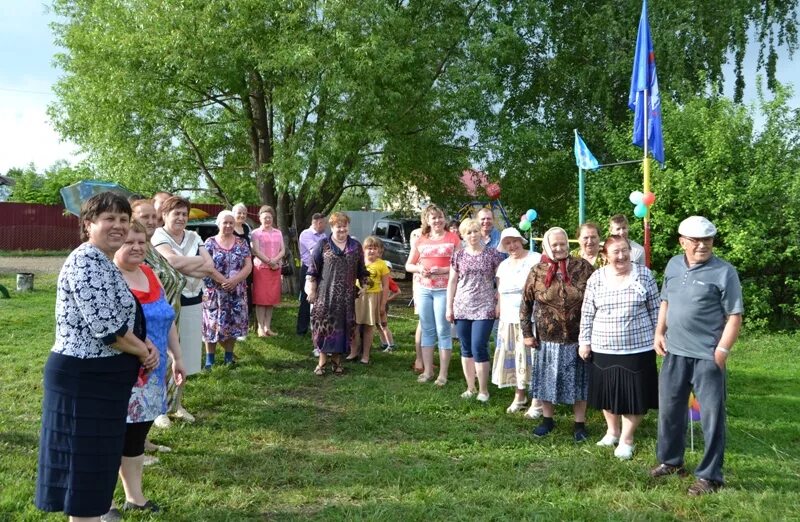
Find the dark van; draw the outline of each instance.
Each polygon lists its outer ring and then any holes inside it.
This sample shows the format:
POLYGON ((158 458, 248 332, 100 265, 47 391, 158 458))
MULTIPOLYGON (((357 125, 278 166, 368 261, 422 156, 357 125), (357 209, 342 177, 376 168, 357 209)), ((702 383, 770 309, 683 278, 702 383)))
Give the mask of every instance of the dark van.
MULTIPOLYGON (((373 227, 372 234, 380 239, 384 245, 384 252, 383 259, 391 263, 393 271, 398 272, 405 273, 405 264, 409 255, 410 249, 410 235, 412 231, 420 227, 420 220, 415 218, 386 216, 375 221, 373 227)), ((410 274, 406 274, 407 279, 410 274)))

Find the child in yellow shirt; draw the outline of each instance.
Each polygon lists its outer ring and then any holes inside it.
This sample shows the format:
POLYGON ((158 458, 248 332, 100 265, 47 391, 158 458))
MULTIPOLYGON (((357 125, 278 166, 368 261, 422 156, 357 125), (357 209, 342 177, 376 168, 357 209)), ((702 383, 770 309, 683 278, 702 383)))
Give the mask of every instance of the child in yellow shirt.
POLYGON ((369 236, 363 241, 364 260, 369 276, 366 290, 356 300, 355 306, 356 318, 356 338, 351 345, 350 355, 345 359, 352 361, 359 357, 358 351, 360 347, 361 354, 360 363, 369 364, 372 341, 375 327, 380 325, 382 312, 387 305, 389 288, 388 281, 390 271, 387 264, 381 257, 383 253, 383 242, 375 236, 369 236), (356 342, 360 334, 360 343, 356 342))

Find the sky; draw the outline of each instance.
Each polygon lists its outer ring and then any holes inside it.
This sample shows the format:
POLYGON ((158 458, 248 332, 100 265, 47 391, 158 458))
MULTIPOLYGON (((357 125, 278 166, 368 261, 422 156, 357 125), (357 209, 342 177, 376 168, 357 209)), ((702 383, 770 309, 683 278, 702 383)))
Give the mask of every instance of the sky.
MULTIPOLYGON (((58 50, 54 44, 49 24, 54 18, 47 10, 44 3, 38 0, 0 0, 0 174, 4 174, 12 167, 23 168, 33 163, 39 173, 61 158, 74 164, 79 161, 78 148, 73 144, 63 141, 50 123, 46 107, 55 100, 51 89, 61 73, 53 66, 53 56, 58 50)), ((778 79, 783 83, 792 83, 800 92, 800 57, 796 54, 790 62, 784 51, 779 59, 778 79)), ((754 80, 757 49, 748 49, 745 59, 746 92, 745 101, 755 98, 754 80)), ((796 93, 791 105, 800 108, 800 93, 796 93)), ((725 94, 732 96, 732 83, 728 82, 725 94)), ((727 68, 725 76, 732 76, 732 68, 727 68)), ((658 62, 658 47, 656 41, 656 59, 658 62)))

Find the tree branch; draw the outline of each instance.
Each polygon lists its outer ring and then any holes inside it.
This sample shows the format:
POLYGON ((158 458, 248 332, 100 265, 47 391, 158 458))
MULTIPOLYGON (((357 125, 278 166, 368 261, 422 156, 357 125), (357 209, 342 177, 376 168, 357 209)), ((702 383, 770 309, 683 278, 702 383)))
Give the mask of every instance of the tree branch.
POLYGON ((203 156, 199 148, 186 130, 181 124, 178 128, 192 150, 198 165, 209 183, 213 186, 218 196, 225 202, 228 207, 232 206, 225 193, 223 190, 213 177, 206 164, 203 156))

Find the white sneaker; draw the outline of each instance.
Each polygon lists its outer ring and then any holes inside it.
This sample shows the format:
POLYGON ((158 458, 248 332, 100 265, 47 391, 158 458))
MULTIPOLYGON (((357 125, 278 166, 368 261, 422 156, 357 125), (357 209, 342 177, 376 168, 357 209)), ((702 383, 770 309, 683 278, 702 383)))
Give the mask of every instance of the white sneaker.
POLYGON ((619 442, 619 437, 614 436, 607 433, 601 440, 596 443, 597 446, 605 447, 609 447, 614 446, 619 442))
POLYGON ((468 390, 461 394, 461 398, 466 399, 471 399, 475 394, 475 392, 468 390))
POLYGON ((319 357, 320 355, 320 351, 318 348, 314 348, 312 352, 312 355, 315 357, 319 357))
POLYGON ((247 337, 245 336, 239 336, 238 338, 237 336, 237 341, 244 342, 242 341, 246 341, 247 337))
POLYGON ((191 423, 195 422, 195 417, 191 414, 184 408, 181 405, 174 414, 175 417, 181 419, 186 422, 191 423))
POLYGON ((165 429, 171 427, 172 423, 168 416, 163 414, 156 417, 154 421, 154 426, 158 428, 165 429))
POLYGON ((634 445, 630 445, 620 442, 613 454, 618 458, 622 460, 628 460, 632 459, 633 454, 635 446, 634 445))
POLYGON ((476 398, 476 400, 483 403, 487 403, 488 402, 490 397, 488 396, 490 395, 486 394, 479 393, 476 398))
POLYGON ((525 418, 531 419, 535 419, 540 418, 543 414, 541 408, 534 405, 532 405, 526 412, 524 415, 525 418))

